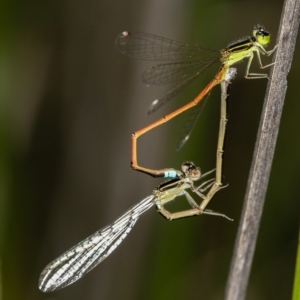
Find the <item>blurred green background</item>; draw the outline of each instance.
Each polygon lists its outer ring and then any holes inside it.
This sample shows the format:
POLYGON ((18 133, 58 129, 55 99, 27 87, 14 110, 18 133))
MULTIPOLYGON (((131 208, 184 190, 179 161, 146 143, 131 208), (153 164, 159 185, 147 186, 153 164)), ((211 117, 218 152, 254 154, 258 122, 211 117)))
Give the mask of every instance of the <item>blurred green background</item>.
MULTIPOLYGON (((244 80, 245 63, 237 65, 239 74, 230 91, 229 118, 224 167, 224 183, 230 185, 215 196, 208 208, 227 214, 236 221, 230 222, 222 218, 204 216, 167 222, 153 209, 145 214, 119 248, 97 268, 76 283, 55 293, 44 294, 37 289, 38 277, 44 266, 66 250, 95 231, 112 222, 129 208, 149 194, 162 181, 130 170, 130 139, 131 133, 191 99, 212 77, 218 66, 210 70, 171 103, 150 117, 145 117, 145 110, 151 102, 169 87, 145 87, 140 80, 140 74, 153 63, 133 60, 122 55, 115 48, 114 39, 123 30, 133 30, 152 33, 187 43, 196 43, 219 50, 239 38, 252 34, 253 25, 261 23, 271 31, 273 39, 269 49, 274 46, 284 1, 219 1, 215 0, 97 1, 3 1, 1 3, 0 86, 0 193, 1 297, 6 300, 31 299, 67 300, 120 299, 222 299, 227 278, 246 187, 267 80, 244 80)), ((288 80, 288 88, 273 166, 248 290, 247 299, 291 299, 299 220, 300 150, 299 126, 300 98, 297 75, 300 67, 297 48, 288 80)), ((214 168, 219 114, 220 88, 216 87, 212 94, 189 142, 180 152, 174 151, 178 135, 188 115, 182 116, 139 139, 139 163, 150 168, 172 167, 178 169, 183 161, 192 160, 205 172, 214 168)), ((271 62, 263 56, 263 62, 271 62)))

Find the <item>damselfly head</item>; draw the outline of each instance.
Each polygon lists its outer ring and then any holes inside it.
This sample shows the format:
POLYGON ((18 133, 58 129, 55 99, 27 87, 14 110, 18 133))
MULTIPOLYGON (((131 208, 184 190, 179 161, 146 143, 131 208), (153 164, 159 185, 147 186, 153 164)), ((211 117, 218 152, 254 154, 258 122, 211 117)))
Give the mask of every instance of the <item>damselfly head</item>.
POLYGON ((265 26, 260 25, 256 25, 255 27, 254 25, 253 35, 258 43, 262 45, 266 45, 270 43, 270 33, 263 27, 265 26))
POLYGON ((201 177, 201 173, 200 168, 195 166, 193 162, 186 162, 182 164, 182 170, 186 176, 187 177, 191 179, 192 181, 196 181, 200 179, 201 177))

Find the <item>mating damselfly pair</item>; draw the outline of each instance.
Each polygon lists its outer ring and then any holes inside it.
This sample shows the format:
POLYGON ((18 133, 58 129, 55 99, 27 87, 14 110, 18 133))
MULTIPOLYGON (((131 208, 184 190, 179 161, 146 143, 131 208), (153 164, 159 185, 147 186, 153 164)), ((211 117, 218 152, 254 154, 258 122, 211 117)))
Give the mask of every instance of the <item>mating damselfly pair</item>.
MULTIPOLYGON (((170 99, 200 75, 204 70, 217 61, 221 61, 221 66, 218 72, 212 80, 198 95, 193 101, 144 128, 132 134, 132 168, 155 177, 162 177, 170 179, 154 190, 152 194, 144 199, 112 224, 98 231, 63 254, 44 268, 39 280, 39 288, 46 293, 65 287, 79 279, 106 258, 121 242, 128 234, 140 215, 155 205, 160 213, 167 219, 173 219, 202 214, 208 214, 222 216, 229 219, 226 215, 210 211, 206 207, 216 192, 221 188, 222 158, 226 121, 226 103, 228 83, 235 77, 235 70, 229 67, 244 58, 249 58, 245 78, 269 78, 266 74, 249 73, 249 69, 255 52, 262 69, 271 65, 263 66, 259 54, 270 56, 277 47, 267 52, 264 47, 270 42, 270 34, 261 26, 256 26, 252 36, 239 41, 220 51, 219 57, 213 56, 205 59, 193 60, 208 53, 212 53, 210 49, 206 49, 195 45, 186 45, 170 40, 147 34, 124 32, 118 36, 116 40, 117 48, 124 54, 144 59, 173 61, 170 63, 158 65, 145 72, 143 78, 147 84, 155 84, 166 83, 181 79, 184 81, 159 99, 154 101, 147 112, 152 112, 170 99), (154 170, 138 166, 137 160, 137 138, 152 129, 164 123, 190 108, 196 106, 211 89, 221 82, 221 115, 217 154, 216 173, 215 178, 206 181, 195 188, 194 181, 199 180, 213 171, 201 175, 200 169, 190 162, 182 164, 182 171, 168 168, 159 170, 154 170), (185 196, 191 208, 189 210, 172 213, 165 209, 164 205, 180 196, 185 196), (202 199, 200 206, 187 191, 189 189, 202 199)), ((184 134, 180 146, 186 141, 190 133, 190 129, 184 134)))

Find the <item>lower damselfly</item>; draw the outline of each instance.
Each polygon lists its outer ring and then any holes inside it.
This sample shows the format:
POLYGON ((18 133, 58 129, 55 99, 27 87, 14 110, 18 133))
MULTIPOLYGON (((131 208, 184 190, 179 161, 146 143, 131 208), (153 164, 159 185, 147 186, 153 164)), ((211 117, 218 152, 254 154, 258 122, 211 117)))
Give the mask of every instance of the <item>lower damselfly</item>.
POLYGON ((199 206, 196 202, 186 190, 189 189, 205 201, 205 196, 203 193, 211 184, 212 180, 208 180, 195 189, 194 185, 194 181, 198 180, 213 171, 211 171, 201 176, 200 169, 196 167, 190 162, 182 164, 182 171, 176 171, 176 178, 162 184, 150 195, 129 210, 112 224, 96 232, 63 254, 45 267, 40 276, 39 281, 39 289, 44 292, 50 292, 62 288, 71 284, 79 279, 105 259, 123 240, 131 230, 140 216, 155 204, 159 213, 163 215, 166 219, 171 220, 194 215, 205 214, 221 216, 229 219, 226 215, 208 210, 199 211, 199 206), (165 209, 164 205, 180 196, 184 196, 192 208, 188 210, 172 213, 165 209))
POLYGON ((235 77, 236 71, 234 68, 229 68, 221 85, 222 92, 221 97, 221 111, 220 126, 217 151, 216 169, 203 174, 193 163, 187 162, 182 165, 182 171, 171 169, 165 169, 165 177, 170 179, 160 185, 148 196, 129 210, 113 223, 99 230, 64 253, 45 267, 40 276, 38 285, 40 290, 44 292, 51 292, 67 286, 78 280, 104 260, 112 251, 116 249, 128 234, 140 216, 150 208, 156 206, 158 212, 167 219, 171 220, 204 214, 219 216, 232 220, 224 214, 212 211, 206 208, 212 198, 222 187, 221 177, 223 148, 226 124, 226 107, 227 91, 231 80, 235 77), (183 211, 175 212, 170 212, 164 206, 180 196, 184 196, 191 208, 183 211), (194 182, 203 178, 215 171, 216 175, 215 178, 202 182, 198 187, 194 187, 194 182), (199 205, 187 191, 188 189, 202 199, 199 205))

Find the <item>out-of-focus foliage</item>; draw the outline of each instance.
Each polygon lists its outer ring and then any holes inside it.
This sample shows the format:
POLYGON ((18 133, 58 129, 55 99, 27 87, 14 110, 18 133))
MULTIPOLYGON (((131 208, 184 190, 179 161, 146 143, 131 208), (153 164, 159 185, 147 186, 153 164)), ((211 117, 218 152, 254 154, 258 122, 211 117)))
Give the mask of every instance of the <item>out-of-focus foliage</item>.
MULTIPOLYGON (((207 216, 167 222, 153 210, 144 215, 119 248, 95 270, 73 285, 50 295, 41 293, 36 287, 39 274, 47 263, 90 234, 113 221, 131 206, 149 194, 161 181, 130 170, 130 137, 131 133, 191 99, 212 77, 216 69, 209 71, 182 94, 153 116, 147 118, 144 113, 151 101, 161 94, 166 88, 145 87, 141 84, 140 73, 152 64, 133 60, 121 55, 114 47, 115 36, 125 30, 144 31, 188 43, 196 43, 218 49, 241 37, 252 34, 253 24, 262 23, 272 32, 272 47, 274 46, 282 7, 282 1, 196 1, 192 0, 132 1, 5 1, 1 2, 0 17, 1 22, 0 65, 0 218, 2 299, 87 299, 173 299, 222 299, 244 196, 267 80, 247 80, 243 78, 245 62, 237 65, 239 75, 232 85, 230 94, 229 119, 224 162, 224 183, 230 185, 218 193, 208 207, 234 218, 232 223, 220 218, 207 216)), ((299 113, 300 109, 298 80, 299 52, 297 48, 288 81, 288 89, 257 247, 248 290, 248 299, 290 299, 292 290, 298 230, 300 165, 299 113)), ((180 152, 175 152, 176 141, 187 114, 150 133, 139 141, 139 164, 154 168, 172 167, 178 169, 183 161, 190 160, 201 166, 204 172, 214 168, 219 112, 220 91, 218 86, 212 94, 189 142, 180 152)))

